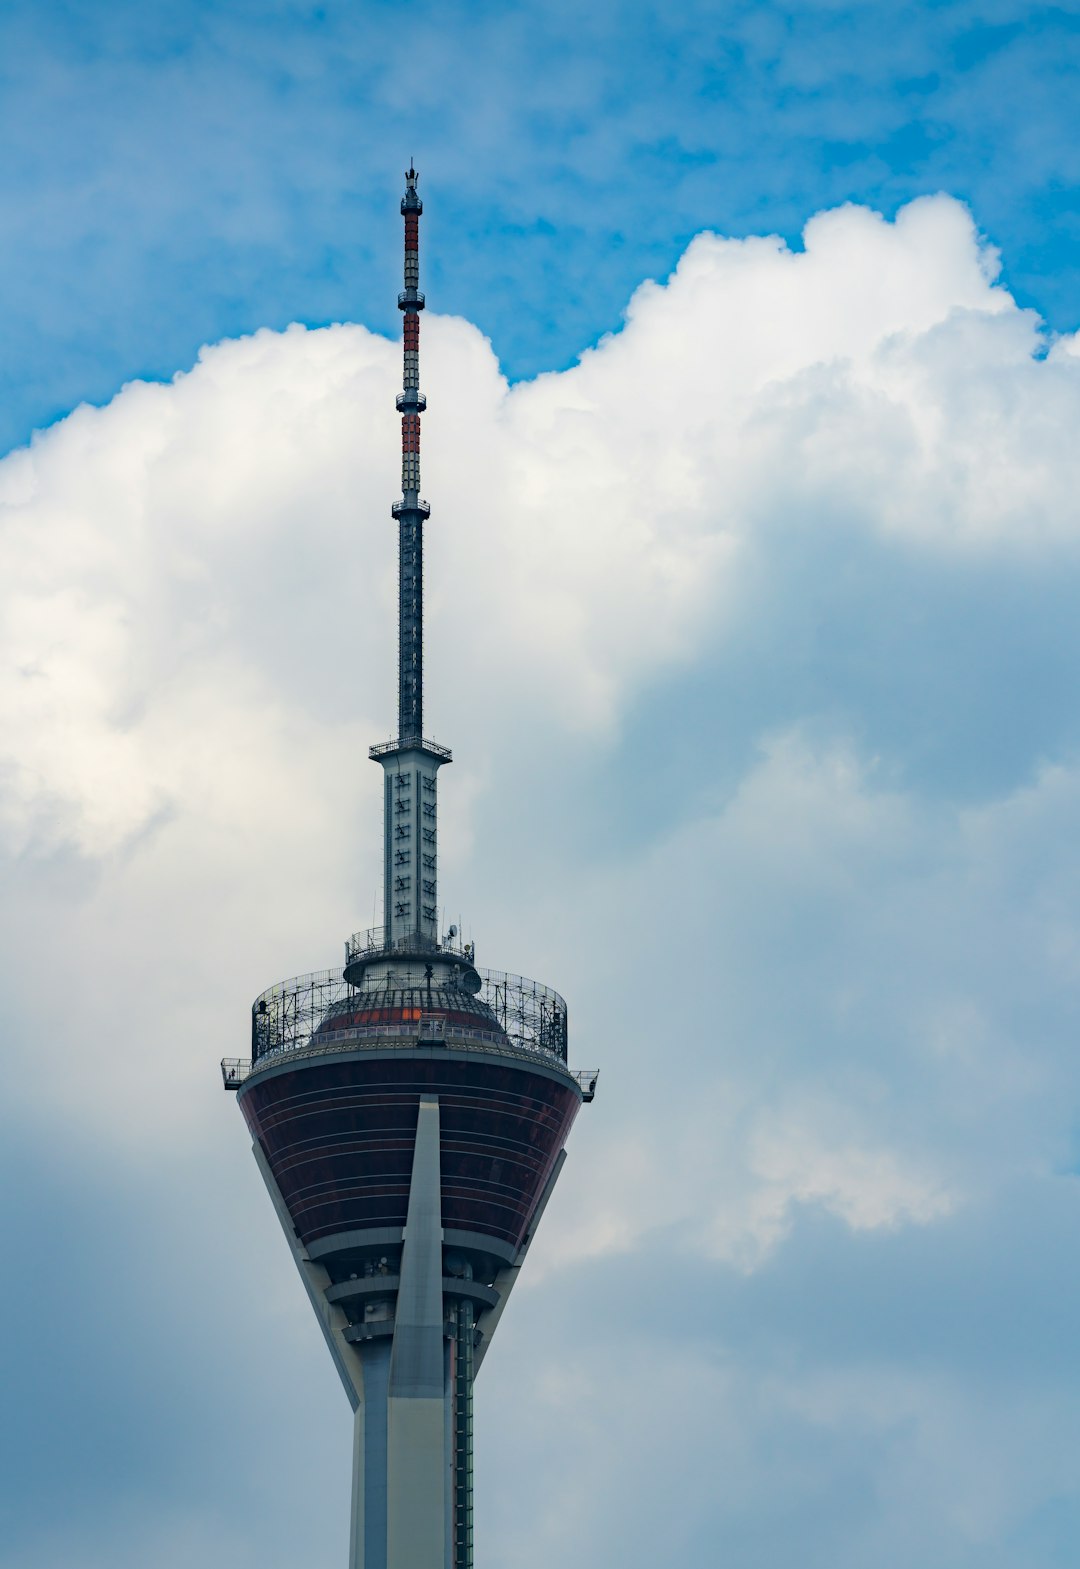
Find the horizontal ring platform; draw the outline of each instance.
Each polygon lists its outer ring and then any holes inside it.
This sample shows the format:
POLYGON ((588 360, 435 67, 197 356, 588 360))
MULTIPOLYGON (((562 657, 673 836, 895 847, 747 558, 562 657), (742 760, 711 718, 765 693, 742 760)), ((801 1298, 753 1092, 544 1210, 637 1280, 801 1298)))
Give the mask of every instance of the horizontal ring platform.
POLYGON ((452 754, 450 749, 433 741, 416 737, 405 737, 369 746, 369 758, 378 761, 404 751, 420 751, 444 763, 452 762, 452 754))
MULTIPOLYGON (((358 1258, 388 1248, 400 1248, 403 1238, 403 1226, 393 1227, 370 1227, 327 1235, 311 1243, 308 1248, 309 1257, 315 1262, 340 1263, 346 1257, 358 1258)), ((518 1261, 518 1249, 487 1234, 444 1227, 443 1245, 448 1251, 478 1256, 478 1261, 492 1264, 493 1272, 501 1265, 512 1265, 518 1261)))
MULTIPOLYGON (((335 1303, 368 1298, 374 1299, 396 1295, 400 1287, 400 1277, 394 1273, 382 1276, 376 1275, 343 1282, 326 1288, 325 1295, 328 1302, 335 1303)), ((499 1301, 499 1293, 495 1289, 480 1282, 460 1277, 444 1277, 442 1281, 442 1290, 445 1297, 471 1300, 483 1307, 495 1308, 499 1301)))
POLYGON ((397 519, 411 515, 418 515, 426 520, 430 515, 430 506, 427 501, 422 499, 411 503, 404 500, 392 504, 392 516, 397 519))

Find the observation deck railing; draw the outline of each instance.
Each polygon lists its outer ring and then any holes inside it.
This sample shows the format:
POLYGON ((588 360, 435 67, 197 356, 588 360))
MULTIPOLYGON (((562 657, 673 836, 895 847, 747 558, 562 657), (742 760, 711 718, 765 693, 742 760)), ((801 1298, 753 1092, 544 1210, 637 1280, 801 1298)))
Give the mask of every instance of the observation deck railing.
MULTIPOLYGON (((416 1044, 417 1038, 417 1026, 381 1026, 357 1031, 340 1032, 347 1041, 359 1037, 376 1039, 405 1047, 416 1044)), ((222 1058, 221 1063, 223 1086, 226 1090, 238 1090, 251 1074, 255 1065, 252 1059, 222 1058)), ((567 1070, 580 1087, 585 1103, 594 1100, 599 1070, 567 1070)), ((449 1037, 461 1036, 463 1040, 475 1043, 478 1038, 477 1032, 448 1026, 446 1033, 449 1037)), ((326 1037, 333 1043, 335 1037, 326 1037)), ((501 1039, 495 1043, 501 1045, 501 1039)))
MULTIPOLYGON (((256 1063, 273 1054, 339 1044, 351 1039, 418 1041, 425 1020, 433 1040, 450 1043, 473 1041, 490 1048, 505 1045, 567 1067, 567 1010, 565 1000, 551 988, 521 976, 479 969, 480 993, 458 992, 456 987, 443 985, 367 990, 350 985, 338 971, 317 972, 279 983, 258 996, 252 1008, 252 1060, 256 1063), (369 1023, 356 1015, 385 1013, 406 998, 415 1018, 391 1023, 369 1023), (451 1023, 446 1014, 476 1012, 476 1021, 451 1023)), ((373 933, 360 933, 357 938, 370 938, 373 933)))
POLYGON ((378 760, 385 756, 407 749, 420 750, 447 762, 452 761, 452 752, 450 748, 430 740, 417 737, 403 737, 371 745, 368 754, 370 759, 378 760))
POLYGON ((345 943, 347 965, 358 959, 393 954, 400 955, 449 954, 472 963, 474 958, 474 946, 456 934, 452 937, 448 935, 436 940, 414 930, 391 942, 388 929, 383 925, 353 933, 345 943))

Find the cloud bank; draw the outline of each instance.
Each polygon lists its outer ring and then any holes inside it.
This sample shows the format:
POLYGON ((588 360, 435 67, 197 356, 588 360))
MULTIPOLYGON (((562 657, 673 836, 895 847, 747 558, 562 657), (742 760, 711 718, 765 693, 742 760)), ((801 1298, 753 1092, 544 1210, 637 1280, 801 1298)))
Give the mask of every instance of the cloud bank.
MULTIPOLYGON (((964 207, 941 195, 911 203, 892 223, 854 206, 817 215, 795 251, 776 239, 697 236, 668 281, 639 288, 622 327, 567 371, 509 387, 488 342, 466 320, 424 320, 425 486, 430 497, 428 725, 458 757, 445 779, 443 890, 490 964, 534 973, 569 995, 576 1063, 602 1066, 601 1096, 575 1132, 570 1164, 479 1396, 481 1563, 711 1561, 893 1566, 1063 1564, 1074 1520, 1075 1353, 1060 1346, 1053 1316, 1077 1291, 1062 1257, 1075 1217, 1075 1017, 1080 965, 1077 635, 1080 348, 1015 305, 964 207), (662 1487, 640 1441, 642 1409, 651 1433, 673 1435, 662 1487)), ((228 1102, 214 1099, 215 1058, 242 1053, 249 999, 274 978, 332 963, 345 932, 369 922, 378 879, 379 789, 364 749, 392 726, 397 346, 355 324, 224 341, 168 385, 129 384, 106 408, 82 407, 0 463, 0 839, 5 876, 7 1119, 22 1139, 38 1132, 66 1179, 39 1202, 41 1227, 71 1213, 76 1168, 109 1189, 100 1214, 122 1216, 144 1257, 123 1288, 163 1317, 190 1372, 177 1459, 134 1482, 130 1508, 96 1527, 113 1563, 140 1560, 148 1497, 165 1498, 180 1539, 221 1541, 221 1562, 238 1560, 240 1498, 262 1563, 291 1562, 289 1512, 253 1461, 223 1490, 206 1449, 215 1312, 246 1304, 228 1444, 245 1444, 239 1408, 262 1411, 327 1510, 318 1550, 341 1552, 346 1461, 331 1384, 228 1102), (265 1388, 265 1359, 297 1369, 265 1388)), ((22 1516, 4 1569, 99 1561, 72 1544, 93 1525, 77 1509, 44 1537, 22 1516)), ((117 1354, 104 1306, 97 1356, 117 1354)))

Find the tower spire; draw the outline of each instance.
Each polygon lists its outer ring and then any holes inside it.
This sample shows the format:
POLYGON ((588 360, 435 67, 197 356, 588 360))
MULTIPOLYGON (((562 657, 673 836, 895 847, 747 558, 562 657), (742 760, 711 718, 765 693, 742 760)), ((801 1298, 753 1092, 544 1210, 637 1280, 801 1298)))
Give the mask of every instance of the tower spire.
POLYGON ((402 418, 402 499, 392 510, 399 523, 399 695, 398 733, 400 741, 420 741, 423 733, 423 523, 431 513, 427 503, 420 499, 420 417, 427 404, 419 389, 419 329, 425 298, 419 290, 419 220, 424 207, 417 191, 418 173, 410 161, 401 209, 404 220, 404 288, 397 300, 403 315, 403 389, 395 401, 402 418))
POLYGON ((423 530, 431 508, 420 497, 420 418, 427 401, 419 389, 419 328, 425 300, 419 289, 419 219, 424 207, 417 191, 418 173, 410 161, 401 209, 404 220, 404 287, 397 300, 403 315, 403 389, 395 401, 402 420, 402 498, 391 507, 399 529, 399 624, 398 735, 396 741, 371 748, 370 753, 384 768, 384 936, 388 949, 435 948, 438 936, 437 865, 437 770, 452 759, 449 750, 423 739, 423 530))

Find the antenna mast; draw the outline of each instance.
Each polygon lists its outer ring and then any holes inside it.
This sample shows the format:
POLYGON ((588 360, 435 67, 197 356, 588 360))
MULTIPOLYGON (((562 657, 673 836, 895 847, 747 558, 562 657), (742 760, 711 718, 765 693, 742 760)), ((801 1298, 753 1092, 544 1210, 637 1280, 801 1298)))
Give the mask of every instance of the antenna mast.
POLYGON ((391 508, 399 527, 399 655, 397 740, 370 748, 370 755, 384 768, 384 944, 395 951, 434 951, 438 945, 437 862, 437 771, 452 759, 449 749, 423 739, 423 527, 431 512, 428 503, 420 498, 420 417, 427 401, 419 389, 419 314, 426 302, 419 288, 419 220, 423 206, 417 191, 418 174, 410 162, 401 209, 404 220, 404 287, 397 300, 403 315, 403 389, 395 401, 402 420, 402 499, 391 508))
POLYGON ((394 505, 393 514, 399 521, 399 743, 422 740, 423 731, 423 524, 430 514, 428 503, 420 499, 420 417, 427 404, 419 389, 419 346, 420 314, 426 302, 419 288, 419 219, 424 207, 417 191, 418 173, 410 162, 401 209, 404 219, 404 288, 397 300, 403 315, 403 389, 395 404, 402 417, 402 501, 394 505))

